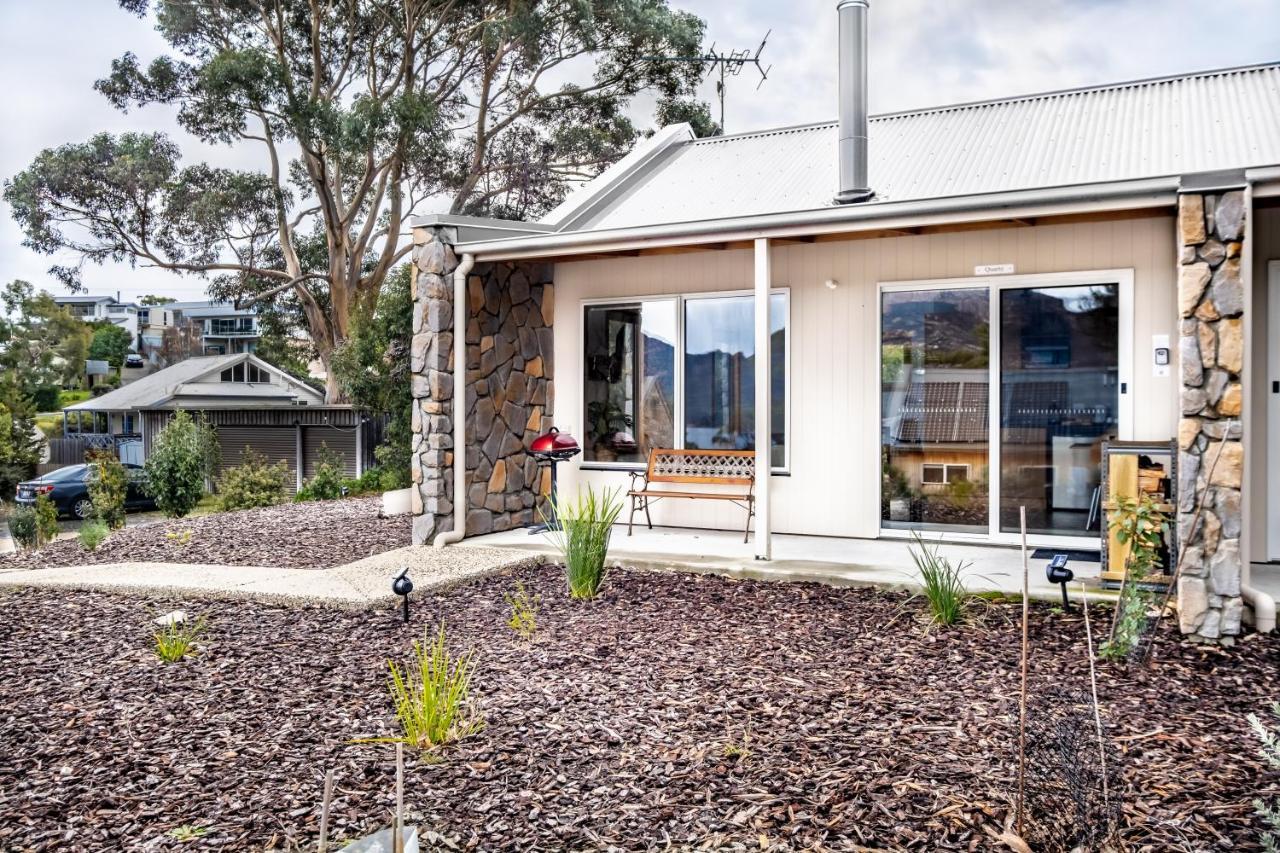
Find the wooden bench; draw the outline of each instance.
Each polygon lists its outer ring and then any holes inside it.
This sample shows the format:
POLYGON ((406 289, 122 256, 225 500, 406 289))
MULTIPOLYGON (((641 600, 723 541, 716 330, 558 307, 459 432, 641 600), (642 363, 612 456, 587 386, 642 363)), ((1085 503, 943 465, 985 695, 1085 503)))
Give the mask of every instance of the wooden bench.
POLYGON ((751 520, 754 515, 754 451, 679 449, 656 449, 651 449, 645 473, 632 472, 632 487, 628 494, 632 502, 627 535, 632 535, 635 512, 643 509, 649 529, 653 527, 649 510, 651 503, 668 498, 682 498, 698 500, 727 500, 745 509, 747 513, 744 542, 749 538, 751 520), (740 487, 734 492, 683 491, 672 489, 653 489, 654 484, 699 484, 740 487))

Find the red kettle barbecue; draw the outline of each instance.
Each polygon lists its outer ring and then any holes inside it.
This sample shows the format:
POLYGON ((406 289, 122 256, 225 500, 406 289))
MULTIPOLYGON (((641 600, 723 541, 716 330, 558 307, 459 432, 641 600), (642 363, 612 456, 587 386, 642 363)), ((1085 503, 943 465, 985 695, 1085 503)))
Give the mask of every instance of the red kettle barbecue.
POLYGON ((582 451, 578 443, 569 433, 563 433, 553 426, 548 432, 534 439, 529 448, 530 455, 542 466, 549 466, 551 473, 551 515, 546 522, 533 525, 528 530, 532 534, 559 528, 558 521, 555 515, 555 505, 557 497, 557 463, 571 458, 582 451))

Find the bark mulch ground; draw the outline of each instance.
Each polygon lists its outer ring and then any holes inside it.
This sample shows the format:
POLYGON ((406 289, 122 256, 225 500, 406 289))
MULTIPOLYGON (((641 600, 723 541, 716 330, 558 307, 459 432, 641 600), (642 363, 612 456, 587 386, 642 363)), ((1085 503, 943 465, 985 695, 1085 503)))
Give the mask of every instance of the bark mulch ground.
POLYGON ((299 503, 173 520, 115 531, 93 552, 86 551, 76 539, 61 539, 36 551, 0 556, 0 571, 125 562, 161 562, 290 568, 329 568, 411 544, 411 516, 379 517, 380 497, 299 503))
MULTIPOLYGON (((406 800, 413 822, 430 831, 428 849, 527 850, 594 849, 854 849, 987 850, 1007 820, 1015 787, 1019 606, 982 604, 973 622, 952 630, 925 629, 918 602, 874 590, 747 582, 695 575, 615 571, 596 602, 570 602, 555 567, 516 572, 541 599, 537 637, 526 645, 506 625, 512 574, 493 576, 415 602, 412 626, 399 625, 394 610, 357 614, 239 602, 146 601, 122 596, 21 591, 0 595, 0 850, 315 849, 323 773, 335 769, 334 829, 346 839, 385 824, 393 798, 393 749, 350 739, 393 734, 384 665, 444 616, 453 650, 477 649, 475 683, 486 728, 428 760, 409 752, 406 800), (198 658, 167 666, 150 655, 148 619, 177 605, 208 617, 208 635, 198 658), (206 832, 185 844, 172 834, 186 825, 206 832)), ((1262 767, 1244 718, 1278 696, 1280 642, 1255 635, 1229 651, 1186 645, 1165 629, 1151 669, 1103 665, 1099 676, 1107 728, 1122 756, 1125 850, 1256 850, 1259 829, 1249 799, 1277 794, 1277 776, 1262 767)), ((1036 679, 1087 688, 1082 620, 1038 605, 1031 611, 1036 679)), ((1053 826, 1062 816, 1032 815, 1031 827, 1053 826)), ((1094 627, 1105 626, 1108 610, 1098 607, 1094 627)))

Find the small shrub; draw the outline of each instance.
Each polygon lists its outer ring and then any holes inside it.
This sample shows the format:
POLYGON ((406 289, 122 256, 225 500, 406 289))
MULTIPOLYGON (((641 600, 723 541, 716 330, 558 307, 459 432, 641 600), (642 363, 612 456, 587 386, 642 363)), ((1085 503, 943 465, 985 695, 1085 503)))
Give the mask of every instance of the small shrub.
POLYGON ((59 531, 56 506, 47 495, 42 494, 37 496, 34 506, 38 539, 38 544, 42 546, 56 539, 59 531))
POLYGON ((170 831, 170 836, 175 840, 179 842, 184 842, 193 841, 203 837, 208 834, 209 828, 196 825, 182 825, 170 831))
POLYGON ((91 468, 88 479, 88 493, 94 508, 94 514, 112 529, 122 528, 125 523, 124 507, 127 488, 127 472, 113 452, 99 451, 92 454, 90 458, 91 468))
POLYGON ((517 581, 514 591, 505 595, 505 599, 510 607, 510 614, 507 625, 528 643, 536 633, 537 627, 537 617, 540 600, 538 596, 529 594, 522 582, 517 581))
POLYGON ((188 546, 192 540, 193 532, 190 528, 177 531, 165 531, 165 539, 177 547, 184 548, 188 546))
POLYGON ((39 547, 39 528, 35 508, 27 506, 16 506, 12 512, 8 520, 10 532, 19 549, 28 550, 39 547))
POLYGON ((243 451, 240 465, 226 470, 218 481, 218 506, 223 511, 236 510, 275 505, 285 501, 289 476, 288 464, 282 460, 272 464, 267 463, 266 456, 247 446, 243 451))
MULTIPOLYGON (((1280 853, 1280 800, 1269 804, 1260 798, 1253 800, 1255 810, 1267 828, 1260 834, 1259 841, 1265 853, 1280 853)), ((1247 719, 1252 730, 1260 742, 1259 753, 1267 764, 1274 770, 1280 771, 1280 732, 1270 727, 1255 714, 1250 713, 1247 719)), ((1270 713, 1276 722, 1280 724, 1280 702, 1271 704, 1270 713)))
POLYGON ((967 560, 955 564, 940 554, 937 543, 928 543, 916 531, 913 535, 914 544, 909 547, 910 554, 920 574, 923 594, 927 602, 932 622, 937 625, 950 626, 960 622, 964 615, 969 596, 963 580, 963 572, 971 565, 967 560))
POLYGON ((473 653, 469 652, 455 659, 451 659, 446 646, 445 628, 442 623, 434 640, 414 641, 412 658, 402 670, 394 661, 388 661, 390 672, 390 690, 405 743, 426 750, 460 739, 480 730, 484 722, 475 711, 470 694, 470 685, 473 668, 473 653))
POLYGON ((94 551, 108 536, 110 531, 106 524, 96 518, 83 523, 78 532, 79 541, 84 549, 88 551, 94 551))
POLYGON ((175 621, 158 629, 154 634, 155 652, 158 658, 166 663, 177 663, 194 652, 195 644, 205 631, 205 619, 201 617, 193 622, 175 621))
POLYGON ((383 485, 388 478, 386 472, 379 468, 375 467, 365 471, 358 477, 344 477, 341 482, 341 489, 343 494, 353 496, 376 494, 390 490, 383 485))
POLYGON ((605 564, 612 528, 623 507, 618 490, 607 490, 598 494, 588 485, 585 495, 581 495, 574 501, 555 500, 554 514, 559 523, 547 534, 563 558, 571 597, 577 599, 590 599, 597 596, 605 575, 605 564))
POLYGON ((43 385, 35 388, 31 394, 31 400, 37 411, 42 412, 52 412, 60 409, 61 389, 55 385, 43 385))
POLYGON ((158 508, 167 516, 173 518, 186 516, 195 508, 204 494, 206 481, 212 476, 218 452, 216 433, 203 417, 194 418, 184 411, 178 411, 155 438, 152 449, 145 462, 148 494, 155 499, 158 508))
POLYGON ((343 456, 329 449, 326 443, 321 443, 314 475, 303 486, 298 492, 295 498, 297 502, 319 500, 335 500, 344 496, 345 490, 344 485, 345 473, 343 456))
POLYGON ((1147 627, 1148 613, 1152 604, 1152 592, 1143 587, 1145 579, 1160 566, 1160 553, 1168 520, 1151 495, 1143 494, 1137 499, 1115 495, 1115 509, 1110 512, 1110 528, 1119 544, 1130 546, 1125 565, 1125 578, 1111 636, 1099 649, 1099 656, 1111 660, 1126 660, 1137 648, 1147 627))

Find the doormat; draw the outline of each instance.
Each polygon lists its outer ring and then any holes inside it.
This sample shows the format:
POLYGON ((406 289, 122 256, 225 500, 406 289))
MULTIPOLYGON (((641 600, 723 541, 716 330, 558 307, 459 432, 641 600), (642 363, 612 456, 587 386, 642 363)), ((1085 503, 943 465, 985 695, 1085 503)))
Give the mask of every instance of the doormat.
POLYGON ((1032 552, 1031 557, 1035 559, 1050 559, 1059 554, 1065 554, 1071 561, 1089 562, 1100 563, 1100 555, 1098 551, 1075 550, 1059 550, 1048 548, 1037 548, 1032 552))

